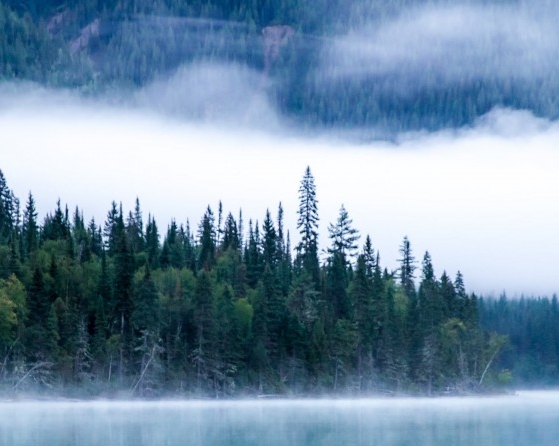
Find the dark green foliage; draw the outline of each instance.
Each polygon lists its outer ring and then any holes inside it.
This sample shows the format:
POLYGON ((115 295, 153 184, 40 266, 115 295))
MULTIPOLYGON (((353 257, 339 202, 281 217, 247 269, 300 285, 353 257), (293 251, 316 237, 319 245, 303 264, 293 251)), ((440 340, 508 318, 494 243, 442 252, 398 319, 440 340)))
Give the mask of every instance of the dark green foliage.
POLYGON ((59 337, 57 329, 58 322, 53 304, 49 295, 45 278, 39 267, 34 269, 32 281, 27 294, 27 317, 24 342, 26 346, 27 354, 31 362, 39 362, 44 361, 49 362, 55 359, 59 337))
MULTIPOLYGON (((175 221, 173 220, 170 225, 163 243, 159 260, 159 264, 164 267, 182 268, 185 264, 185 235, 183 229, 178 228, 175 221)), ((156 230, 156 227, 150 226, 151 231, 156 230)), ((154 234, 150 234, 150 239, 154 238, 154 234)), ((154 244, 154 240, 150 240, 150 244, 154 244)))
POLYGON ((151 268, 157 268, 159 265, 159 259, 160 245, 158 229, 157 225, 154 218, 150 216, 148 217, 148 221, 146 229, 146 250, 149 264, 151 268))
POLYGON ((309 271, 318 289, 319 280, 318 241, 318 224, 319 220, 318 211, 318 201, 316 195, 316 188, 313 176, 309 167, 307 167, 299 188, 299 202, 297 226, 301 239, 296 248, 296 254, 295 264, 297 269, 303 269, 309 271))
POLYGON ((214 215, 210 207, 208 206, 206 211, 199 226, 198 232, 200 249, 197 263, 198 269, 210 270, 215 264, 216 246, 216 232, 214 215))
POLYGON ((245 246, 245 250, 244 255, 247 273, 247 283, 250 287, 255 288, 261 276, 263 269, 263 262, 261 250, 260 235, 258 221, 257 221, 254 230, 253 227, 252 220, 249 220, 249 225, 248 242, 245 246))
POLYGON ((343 205, 342 205, 339 212, 339 217, 335 224, 330 224, 328 228, 329 236, 332 242, 332 246, 328 249, 330 253, 339 253, 343 255, 348 259, 354 256, 357 249, 357 242, 360 237, 357 230, 351 226, 353 222, 349 217, 348 213, 343 205))
POLYGON ((399 273, 400 283, 408 297, 414 296, 416 291, 414 282, 415 260, 411 250, 411 245, 406 235, 400 248, 400 252, 401 256, 399 273))
MULTIPOLYGON (((450 65, 450 72, 463 68, 463 76, 450 76, 437 64, 427 63, 418 70, 406 66, 405 50, 398 70, 391 70, 392 59, 387 55, 387 70, 360 70, 354 75, 343 75, 344 67, 338 65, 340 57, 351 57, 352 50, 328 59, 332 43, 341 36, 352 35, 363 27, 377 30, 415 9, 446 2, 426 2, 418 0, 358 2, 284 0, 280 2, 258 0, 216 1, 204 0, 189 2, 174 0, 157 1, 92 0, 84 1, 4 0, 0 5, 0 79, 30 80, 51 86, 76 89, 87 95, 109 91, 114 87, 140 87, 173 74, 181 68, 204 62, 248 67, 272 80, 264 92, 276 109, 291 121, 307 128, 375 129, 367 132, 389 136, 402 130, 465 126, 497 106, 532 110, 536 115, 556 118, 559 114, 559 101, 548 93, 558 88, 558 82, 549 66, 528 76, 498 75, 470 72, 467 67, 450 65), (290 32, 282 43, 266 41, 263 30, 271 26, 287 26, 290 32), (271 46, 277 54, 264 54, 271 46)), ((448 51, 460 51, 442 38, 441 46, 449 45, 448 51)), ((201 113, 197 110, 189 113, 199 119, 201 113)), ((498 0, 483 3, 501 5, 498 0)), ((473 63, 466 58, 464 64, 473 63)))
POLYGON ((5 244, 10 240, 14 226, 14 206, 12 193, 7 184, 6 180, 2 171, 0 169, 0 243, 5 244))
POLYGON ((237 221, 220 206, 217 225, 209 206, 201 220, 196 240, 187 222, 186 228, 171 221, 161 247, 155 218, 149 216, 144 233, 139 201, 124 223, 123 210, 112 202, 103 234, 93 219, 86 228, 82 212, 77 208, 71 219, 60 203, 38 226, 34 200, 30 193, 21 222, 16 199, 1 176, 4 239, 0 243, 0 387, 17 385, 15 391, 35 388, 62 393, 76 385, 98 394, 125 391, 138 396, 172 394, 220 397, 261 393, 309 394, 330 391, 359 394, 391 391, 435 394, 451 388, 458 392, 470 392, 506 384, 507 379, 524 385, 559 383, 559 305, 556 299, 485 300, 467 292, 460 272, 453 283, 445 272, 437 279, 430 254, 424 254, 418 290, 414 278, 415 263, 407 237, 403 241, 399 271, 383 271, 369 236, 354 264, 350 255, 358 237, 343 206, 337 224, 329 226, 332 242, 323 266, 318 266, 318 214, 314 180, 308 168, 301 183, 298 222, 301 239, 292 262, 289 234, 285 235, 281 204, 275 224, 267 210, 262 226, 249 222, 247 237, 243 237, 242 218, 237 221))
POLYGON ((140 333, 146 331, 153 333, 158 332, 159 320, 159 314, 157 290, 151 276, 151 271, 148 264, 146 265, 142 279, 136 284, 131 317, 131 323, 135 330, 140 333))

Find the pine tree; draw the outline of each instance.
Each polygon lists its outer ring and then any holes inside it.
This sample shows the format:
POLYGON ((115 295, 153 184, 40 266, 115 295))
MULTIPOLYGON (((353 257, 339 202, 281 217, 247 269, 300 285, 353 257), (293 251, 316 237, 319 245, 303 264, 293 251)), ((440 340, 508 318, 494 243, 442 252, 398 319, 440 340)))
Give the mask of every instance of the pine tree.
POLYGON ((276 231, 268 209, 262 227, 263 232, 262 245, 262 258, 264 267, 268 267, 272 270, 276 269, 278 258, 277 244, 278 244, 276 231))
POLYGON ((280 201, 278 208, 277 225, 277 254, 279 265, 277 273, 278 276, 280 289, 283 296, 287 297, 292 279, 292 270, 291 251, 289 230, 287 233, 287 240, 284 236, 284 227, 283 216, 284 212, 280 201))
POLYGON ((37 213, 35 205, 35 201, 31 193, 29 194, 23 216, 22 239, 25 248, 22 251, 22 256, 29 259, 29 256, 37 250, 39 239, 39 229, 37 221, 37 213))
POLYGON ((113 298, 111 320, 111 325, 113 328, 113 334, 118 334, 120 343, 119 350, 119 378, 121 382, 124 378, 125 368, 130 357, 133 343, 132 329, 130 319, 133 307, 132 288, 132 281, 134 270, 134 260, 128 242, 122 214, 122 210, 120 210, 113 225, 111 233, 112 243, 113 246, 109 246, 113 252, 114 275, 113 298))
POLYGON ((232 249, 236 251, 240 251, 241 246, 240 242, 239 231, 235 220, 231 213, 226 216, 223 232, 223 236, 221 246, 221 251, 227 251, 228 249, 232 249))
POLYGON ((255 228, 253 228, 252 220, 249 220, 249 227, 248 242, 245 251, 244 259, 247 270, 247 282, 250 288, 254 288, 256 287, 263 271, 263 261, 262 257, 259 227, 258 221, 256 221, 255 228))
POLYGON ((297 254, 296 263, 299 270, 303 269, 309 272, 315 283, 318 290, 319 279, 318 240, 318 224, 319 220, 318 213, 318 201, 316 197, 316 189, 314 179, 309 166, 307 167, 299 188, 299 202, 297 228, 302 239, 296 247, 297 254))
POLYGON ((78 208, 76 207, 73 218, 72 235, 73 243, 75 251, 75 256, 78 263, 82 263, 91 260, 91 243, 89 239, 90 236, 86 229, 83 217, 78 208))
POLYGON ((368 277, 372 278, 377 262, 375 257, 375 253, 370 236, 367 234, 363 250, 364 260, 368 277))
POLYGON ((216 231, 213 213, 209 205, 200 223, 198 231, 200 250, 198 260, 198 269, 204 269, 209 270, 215 265, 216 257, 216 231))
POLYGON ((7 244, 11 237, 12 231, 14 228, 14 210, 13 195, 7 184, 7 182, 1 169, 0 170, 0 244, 7 244))
POLYGON ((119 211, 117 205, 115 201, 111 202, 111 208, 107 214, 107 218, 104 224, 103 231, 103 235, 105 246, 110 257, 113 255, 116 249, 116 225, 119 218, 119 211))
POLYGON ((126 224, 126 228, 127 234, 131 249, 133 253, 137 253, 142 252, 145 248, 145 239, 143 223, 142 214, 140 207, 140 203, 137 197, 135 203, 134 213, 130 212, 128 216, 126 224))
POLYGON ((415 259, 412 254, 410 243, 406 235, 400 248, 400 253, 401 255, 399 272, 400 282, 408 298, 410 298, 415 295, 414 273, 415 269, 415 259))
POLYGON ((171 267, 179 269, 185 265, 184 253, 184 240, 185 236, 183 230, 178 228, 174 219, 173 219, 168 229, 166 236, 164 240, 160 258, 160 263, 162 267, 171 267))
POLYGON ((419 319, 423 342, 422 350, 421 371, 420 378, 425 381, 427 387, 426 392, 430 395, 440 373, 440 352, 441 348, 440 329, 444 314, 442 301, 440 297, 439 285, 435 276, 430 254, 426 252, 423 259, 422 274, 422 279, 419 290, 419 309, 420 315, 419 319))
POLYGON ((159 264, 160 245, 158 229, 155 219, 150 215, 148 218, 148 222, 146 228, 146 248, 149 265, 153 269, 157 268, 159 264))
POLYGON ((353 307, 353 319, 355 323, 357 334, 356 346, 357 362, 357 374, 360 378, 359 386, 362 390, 365 384, 362 378, 369 379, 372 375, 372 340, 373 331, 371 290, 372 284, 367 274, 367 269, 364 255, 359 255, 357 259, 355 274, 350 287, 350 297, 353 307))
POLYGON ((451 280, 446 273, 446 271, 444 271, 440 279, 440 292, 442 301, 444 305, 444 319, 457 318, 459 315, 458 309, 456 292, 453 284, 451 280))
POLYGON ((42 228, 41 236, 43 240, 70 240, 71 234, 67 207, 64 213, 62 210, 60 200, 57 201, 57 206, 53 215, 48 214, 45 218, 42 228))
POLYGON ((330 224, 328 228, 329 236, 332 242, 332 246, 327 250, 331 253, 341 253, 347 259, 354 257, 358 246, 356 244, 360 237, 357 230, 351 226, 353 222, 349 217, 348 213, 343 204, 340 209, 338 218, 335 224, 330 224))
POLYGON ((97 257, 101 257, 102 253, 104 250, 103 240, 102 235, 101 228, 97 226, 94 218, 92 218, 88 226, 88 235, 90 242, 90 252, 97 257))

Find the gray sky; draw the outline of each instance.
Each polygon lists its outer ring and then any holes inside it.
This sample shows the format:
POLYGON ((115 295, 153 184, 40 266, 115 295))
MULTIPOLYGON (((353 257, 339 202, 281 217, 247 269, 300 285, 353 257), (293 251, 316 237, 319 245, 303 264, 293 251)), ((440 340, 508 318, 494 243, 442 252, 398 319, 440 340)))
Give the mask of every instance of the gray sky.
POLYGON ((273 116, 267 121, 275 124, 262 130, 243 124, 214 120, 212 124, 174 119, 142 108, 117 108, 95 103, 81 104, 69 95, 36 91, 3 96, 0 106, 0 166, 16 195, 24 202, 31 189, 41 216, 54 210, 58 197, 72 209, 78 204, 87 218, 103 222, 113 200, 122 202, 126 212, 131 209, 138 195, 146 220, 148 212, 154 214, 163 233, 173 216, 180 224, 188 218, 195 229, 208 203, 216 211, 220 198, 226 211, 236 215, 242 206, 244 219, 263 220, 268 206, 274 216, 281 200, 294 246, 299 240, 295 230, 298 188, 306 166, 310 165, 316 181, 320 218, 321 248, 327 248, 327 225, 335 221, 342 202, 363 238, 369 233, 385 267, 395 268, 402 237, 408 236, 418 262, 429 249, 438 276, 445 270, 453 277, 459 268, 464 274, 468 290, 479 293, 550 294, 559 290, 557 279, 559 243, 559 180, 559 126, 521 111, 495 110, 469 129, 401 135, 397 144, 375 142, 359 145, 333 137, 300 137, 283 130, 273 116))

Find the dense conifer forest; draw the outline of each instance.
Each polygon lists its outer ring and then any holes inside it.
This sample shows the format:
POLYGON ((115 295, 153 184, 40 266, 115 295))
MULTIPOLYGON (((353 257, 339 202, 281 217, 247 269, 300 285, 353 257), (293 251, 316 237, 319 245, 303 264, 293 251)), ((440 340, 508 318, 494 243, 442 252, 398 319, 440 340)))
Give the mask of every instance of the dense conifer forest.
MULTIPOLYGON (((132 91, 158 79, 165 79, 181 68, 203 63, 215 64, 219 67, 244 67, 262 76, 259 88, 285 121, 302 128, 368 129, 375 134, 391 134, 402 130, 433 129, 467 125, 497 106, 531 110, 536 115, 554 119, 559 116, 559 105, 553 92, 559 87, 556 74, 553 34, 541 34, 526 42, 533 34, 532 24, 552 16, 548 11, 553 2, 516 0, 382 0, 375 1, 303 0, 254 1, 176 0, 1 0, 0 8, 0 79, 33 81, 49 87, 74 89, 86 95, 118 96, 114 92, 132 91), (450 31, 458 13, 481 27, 476 32, 467 21, 455 36, 450 31), (443 66, 424 49, 440 48, 443 66), (509 22, 521 27, 525 18, 528 32, 519 29, 510 34, 509 22), (430 32, 441 24, 441 36, 430 32), (530 52, 530 59, 517 58, 530 52), (400 30, 393 35, 392 26, 400 30), (433 22, 432 28, 423 25, 433 22)), ((196 115, 198 111, 187 110, 187 114, 196 115)))
POLYGON ((267 208, 259 220, 246 220, 240 209, 231 214, 218 202, 215 210, 209 205, 198 221, 158 223, 153 215, 144 216, 138 199, 133 210, 125 210, 116 202, 111 203, 105 221, 85 220, 82 209, 69 210, 59 201, 53 211, 39 219, 32 193, 23 201, 14 195, 4 174, 0 171, 0 390, 8 394, 42 393, 87 396, 181 396, 214 397, 341 394, 345 395, 469 393, 507 388, 512 385, 549 385, 558 384, 559 316, 557 298, 483 299, 469 292, 459 271, 455 277, 436 271, 428 252, 416 259, 409 239, 403 237, 397 271, 384 269, 370 236, 359 232, 342 204, 337 221, 328 223, 320 221, 318 192, 309 167, 298 186, 297 234, 286 232, 281 203, 274 214, 267 208), (319 228, 328 231, 330 245, 318 247, 319 228))
MULTIPOLYGON (((214 202, 190 221, 157 222, 155 216, 143 214, 139 199, 134 209, 122 209, 118 202, 109 203, 105 221, 86 218, 87 208, 68 209, 60 200, 49 214, 39 217, 33 195, 16 198, 0 170, 0 391, 6 394, 42 393, 87 396, 185 396, 230 397, 264 395, 462 394, 521 386, 559 385, 559 310, 557 297, 478 296, 468 291, 462 274, 436 269, 428 252, 416 254, 404 233, 397 270, 386 269, 374 246, 374 236, 356 229, 343 204, 336 222, 321 222, 315 180, 309 168, 300 181, 297 233, 288 233, 281 204, 273 203, 257 219, 214 202), (319 229, 329 235, 329 246, 318 246, 319 229)), ((219 95, 244 83, 262 95, 282 121, 283 128, 348 130, 367 129, 371 134, 391 137, 402 131, 465 127, 495 107, 522 109, 550 119, 559 117, 558 84, 555 34, 545 32, 555 7, 547 0, 379 0, 375 1, 305 0, 0 0, 0 92, 36 85, 70 91, 86 97, 138 105, 146 88, 175 79, 169 88, 179 97, 172 109, 190 120, 211 118, 214 105, 226 100, 219 95), (212 103, 198 104, 188 95, 230 75, 231 71, 248 79, 218 91, 212 103), (180 75, 202 66, 214 69, 213 81, 196 85, 196 77, 180 75), (480 28, 470 29, 455 17, 467 17, 480 28)), ((246 91, 238 88, 237 103, 246 91)))

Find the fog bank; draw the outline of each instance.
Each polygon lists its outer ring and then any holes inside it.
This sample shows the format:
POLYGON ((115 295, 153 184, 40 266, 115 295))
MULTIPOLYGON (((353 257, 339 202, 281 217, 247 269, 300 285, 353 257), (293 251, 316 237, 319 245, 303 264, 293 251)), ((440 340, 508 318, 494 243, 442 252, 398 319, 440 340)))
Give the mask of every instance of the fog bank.
POLYGON ((390 269, 397 268, 398 249, 405 234, 409 237, 419 267, 425 249, 430 251, 437 276, 445 270, 453 277, 458 269, 464 274, 468 291, 497 294, 506 289, 508 295, 556 293, 556 255, 559 250, 557 202, 559 187, 556 175, 559 170, 559 125, 522 111, 498 109, 482 117, 474 126, 435 133, 400 134, 394 142, 356 143, 337 135, 301 137, 285 129, 258 99, 258 119, 240 113, 248 106, 239 98, 232 101, 226 125, 221 119, 192 120, 173 117, 147 106, 118 106, 96 101, 80 101, 70 94, 28 90, 3 94, 0 103, 0 166, 11 188, 24 204, 29 190, 34 194, 41 219, 54 209, 58 198, 71 209, 79 205, 87 221, 93 216, 98 223, 104 222, 112 201, 122 202, 125 212, 133 208, 135 197, 139 197, 145 220, 148 214, 154 215, 163 234, 172 217, 182 224, 188 219, 195 230, 208 203, 216 213, 220 199, 225 211, 237 216, 241 207, 247 229, 249 219, 263 221, 267 207, 275 215, 281 200, 293 247, 299 240, 296 230, 298 187, 306 166, 310 166, 316 181, 320 220, 320 249, 328 248, 327 225, 336 220, 342 202, 362 235, 370 234, 375 249, 380 251, 382 265, 390 269))

